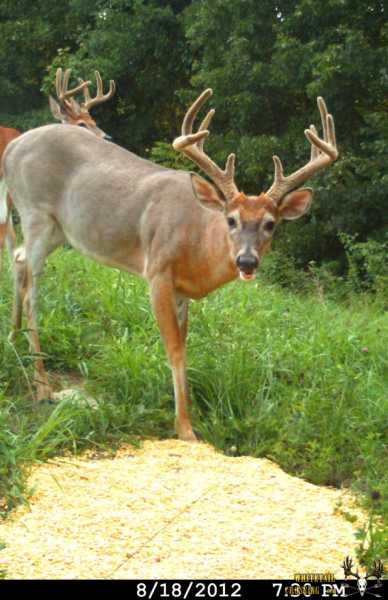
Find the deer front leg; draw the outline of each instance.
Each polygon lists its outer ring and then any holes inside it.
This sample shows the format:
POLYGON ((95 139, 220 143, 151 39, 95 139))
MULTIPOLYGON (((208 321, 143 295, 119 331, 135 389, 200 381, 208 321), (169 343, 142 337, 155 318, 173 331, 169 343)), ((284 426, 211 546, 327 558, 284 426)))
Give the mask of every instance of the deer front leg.
POLYGON ((151 295, 152 305, 166 350, 173 375, 176 419, 175 424, 179 439, 187 441, 196 441, 196 437, 192 429, 188 409, 188 393, 186 377, 185 350, 185 345, 187 330, 187 301, 181 298, 177 298, 171 278, 168 274, 162 274, 153 278, 151 285, 151 295))

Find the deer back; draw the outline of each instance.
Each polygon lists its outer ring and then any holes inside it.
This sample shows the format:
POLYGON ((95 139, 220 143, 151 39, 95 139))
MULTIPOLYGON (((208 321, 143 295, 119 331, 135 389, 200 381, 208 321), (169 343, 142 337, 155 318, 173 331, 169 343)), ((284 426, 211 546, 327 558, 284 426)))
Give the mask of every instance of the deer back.
POLYGON ((191 173, 165 168, 141 158, 117 145, 98 138, 86 130, 68 125, 48 125, 28 132, 10 144, 5 155, 4 166, 6 183, 24 223, 41 223, 50 218, 63 239, 84 254, 102 263, 151 277, 154 271, 169 268, 178 275, 182 269, 194 269, 198 260, 198 239, 214 219, 225 222, 222 216, 200 206, 194 190, 191 173))

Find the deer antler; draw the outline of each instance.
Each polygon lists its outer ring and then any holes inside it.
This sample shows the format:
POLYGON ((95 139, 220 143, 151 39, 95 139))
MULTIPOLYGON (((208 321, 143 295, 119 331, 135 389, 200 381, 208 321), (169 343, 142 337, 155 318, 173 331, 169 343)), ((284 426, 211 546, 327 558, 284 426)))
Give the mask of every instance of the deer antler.
POLYGON ((174 140, 173 145, 174 149, 183 153, 200 167, 213 181, 222 192, 228 202, 239 192, 234 182, 235 158, 234 154, 229 154, 224 170, 217 166, 207 154, 203 150, 204 141, 209 135, 208 127, 215 113, 214 109, 210 110, 205 117, 196 133, 192 131, 194 121, 200 109, 206 101, 214 92, 209 88, 204 91, 191 106, 188 110, 184 118, 182 125, 182 135, 174 140))
POLYGON ((350 575, 352 575, 358 579, 359 575, 358 570, 355 574, 352 570, 353 564, 352 558, 348 556, 343 560, 342 567, 344 571, 345 578, 349 576, 350 575))
POLYGON ((326 105, 322 97, 318 97, 317 102, 321 117, 323 132, 323 139, 319 137, 316 129, 313 124, 304 132, 311 145, 311 154, 310 161, 303 167, 288 176, 284 176, 282 163, 278 156, 273 156, 275 171, 273 184, 266 193, 274 202, 278 203, 284 196, 289 191, 294 189, 317 172, 336 160, 338 156, 338 152, 336 142, 334 120, 331 114, 328 113, 326 105))
POLYGON ((373 568, 371 572, 366 574, 365 578, 367 579, 367 578, 375 576, 377 580, 380 580, 384 572, 384 567, 383 562, 379 559, 374 561, 373 568))
POLYGON ((86 90, 88 86, 92 82, 88 81, 81 81, 79 85, 72 89, 68 91, 68 86, 71 72, 70 68, 65 70, 64 76, 62 76, 62 68, 58 68, 56 72, 56 89, 57 97, 61 105, 69 105, 69 99, 74 95, 82 90, 86 90))
MULTIPOLYGON (((83 87, 84 98, 84 102, 82 104, 82 108, 88 112, 91 108, 108 100, 112 97, 115 93, 116 88, 114 80, 110 80, 109 85, 109 91, 105 94, 103 94, 103 83, 100 75, 98 71, 95 71, 95 74, 97 86, 97 93, 95 97, 91 98, 88 86, 83 87)), ((87 83, 90 84, 90 82, 87 83)))

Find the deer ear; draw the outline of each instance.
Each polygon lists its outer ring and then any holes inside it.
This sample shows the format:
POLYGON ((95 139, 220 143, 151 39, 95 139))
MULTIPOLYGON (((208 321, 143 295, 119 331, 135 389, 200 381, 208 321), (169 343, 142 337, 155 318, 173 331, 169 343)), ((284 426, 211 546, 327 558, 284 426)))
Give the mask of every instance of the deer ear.
POLYGON ((63 117, 60 106, 52 96, 50 94, 49 99, 49 104, 51 112, 54 118, 58 120, 62 121, 63 117))
POLYGON ((289 220, 297 219, 304 215, 309 210, 313 196, 313 192, 312 188, 305 188, 296 190, 286 195, 281 202, 279 208, 279 214, 282 219, 289 220))
POLYGON ((207 208, 215 210, 220 210, 224 212, 226 207, 226 203, 221 198, 221 197, 213 186, 202 178, 196 175, 197 174, 192 174, 191 176, 194 193, 200 203, 207 208))

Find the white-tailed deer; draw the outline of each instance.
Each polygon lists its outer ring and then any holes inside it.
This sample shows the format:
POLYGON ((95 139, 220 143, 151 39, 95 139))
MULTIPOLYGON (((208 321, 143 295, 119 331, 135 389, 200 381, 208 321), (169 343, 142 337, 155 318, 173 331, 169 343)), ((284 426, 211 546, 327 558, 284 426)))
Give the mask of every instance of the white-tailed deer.
POLYGON ((98 137, 108 139, 112 139, 108 135, 97 126, 95 121, 89 111, 94 107, 112 98, 115 93, 115 82, 110 79, 109 86, 109 90, 105 95, 103 92, 103 83, 99 72, 95 71, 96 82, 97 86, 97 93, 95 97, 90 97, 89 87, 92 81, 85 81, 79 80, 79 84, 74 88, 69 90, 68 87, 71 73, 71 69, 66 69, 64 74, 62 74, 62 69, 58 68, 56 72, 56 91, 58 102, 51 96, 49 98, 50 107, 52 114, 55 118, 63 123, 76 125, 86 128, 98 137), (74 95, 82 91, 85 98, 80 105, 74 98, 74 95))
POLYGON ((279 157, 274 157, 275 171, 274 183, 268 191, 257 196, 245 196, 234 183, 234 155, 229 156, 224 172, 204 153, 203 145, 214 110, 208 113, 197 133, 192 133, 193 122, 198 111, 212 92, 207 89, 189 109, 184 119, 181 136, 174 141, 174 148, 184 153, 200 166, 222 192, 223 196, 209 183, 194 173, 164 168, 141 158, 114 144, 104 141, 77 127, 49 125, 26 133, 7 147, 4 163, 5 180, 20 215, 26 250, 25 270, 18 280, 14 329, 19 327, 22 304, 27 316, 31 347, 35 357, 34 380, 37 400, 49 397, 52 393, 40 354, 37 324, 37 282, 48 254, 64 242, 97 261, 143 277, 149 282, 152 305, 166 349, 173 375, 176 411, 176 430, 182 440, 195 440, 189 416, 185 361, 185 344, 187 332, 189 300, 201 298, 240 275, 245 280, 252 278, 262 256, 269 248, 274 228, 282 219, 297 219, 307 211, 313 195, 310 188, 292 191, 309 177, 335 160, 337 156, 333 119, 327 112, 323 99, 317 99, 323 126, 323 140, 312 125, 305 133, 311 145, 311 160, 303 167, 285 178, 279 157))
MULTIPOLYGON (((112 138, 99 128, 89 112, 91 108, 109 100, 115 94, 115 82, 110 80, 108 93, 104 94, 102 80, 99 72, 95 71, 97 90, 96 96, 92 98, 89 91, 90 81, 82 81, 74 88, 69 90, 68 87, 71 73, 71 69, 66 69, 64 75, 59 67, 56 72, 56 90, 58 102, 49 95, 49 102, 52 116, 63 123, 87 128, 91 132, 98 137, 110 140, 112 138), (81 104, 77 103, 73 96, 82 91, 85 99, 81 104)), ((0 272, 2 267, 2 259, 3 249, 6 241, 11 257, 13 253, 15 242, 15 234, 13 229, 11 213, 12 200, 10 195, 0 194, 0 272)), ((18 136, 22 133, 14 129, 0 128, 0 162, 7 144, 18 136)), ((18 252, 18 261, 22 260, 25 251, 21 248, 18 252)), ((1 179, 2 173, 0 168, 0 189, 3 184, 1 179)))
POLYGON ((2 179, 3 174, 1 164, 2 158, 8 143, 20 136, 21 132, 17 129, 5 127, 0 127, 0 195, 3 201, 0 201, 0 272, 2 268, 3 247, 6 241, 11 254, 14 245, 15 237, 10 219, 10 213, 12 201, 10 195, 5 193, 5 189, 1 194, 1 188, 5 185, 2 179))

